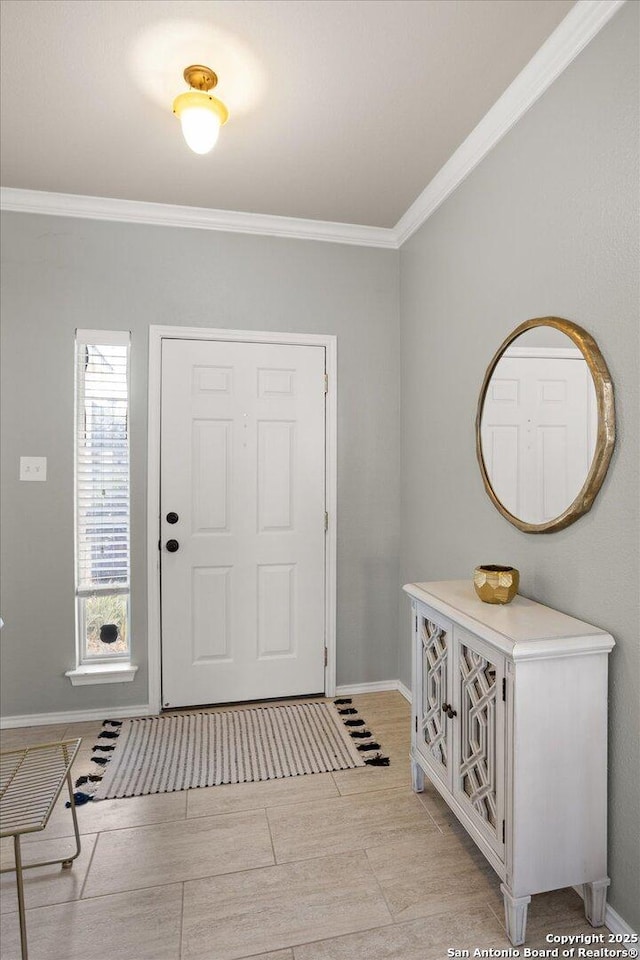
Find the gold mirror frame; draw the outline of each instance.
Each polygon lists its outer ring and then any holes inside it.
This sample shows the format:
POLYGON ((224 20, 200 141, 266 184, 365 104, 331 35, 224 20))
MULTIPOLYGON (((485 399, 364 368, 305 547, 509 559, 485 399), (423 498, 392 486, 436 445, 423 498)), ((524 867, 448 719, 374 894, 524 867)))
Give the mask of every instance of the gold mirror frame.
POLYGON ((495 354, 486 372, 479 397, 476 419, 476 453, 485 489, 496 508, 507 520, 523 532, 532 533, 548 533, 563 529, 589 511, 606 475, 615 443, 615 416, 613 384, 606 363, 593 337, 584 329, 571 321, 556 317, 544 317, 529 320, 522 323, 505 339, 495 354), (506 349, 524 332, 539 326, 551 326, 568 336, 580 350, 585 359, 593 380, 597 399, 598 425, 596 444, 592 462, 583 486, 574 500, 564 512, 552 520, 539 524, 527 523, 509 512, 495 494, 485 466, 481 443, 481 419, 487 389, 496 366, 506 349))

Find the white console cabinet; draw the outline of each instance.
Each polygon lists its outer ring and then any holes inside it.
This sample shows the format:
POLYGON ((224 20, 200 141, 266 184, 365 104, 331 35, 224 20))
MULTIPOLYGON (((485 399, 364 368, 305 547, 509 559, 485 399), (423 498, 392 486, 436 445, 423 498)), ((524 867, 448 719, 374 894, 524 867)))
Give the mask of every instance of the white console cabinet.
POLYGON ((606 850, 607 752, 607 665, 614 638, 602 630, 519 596, 506 606, 485 604, 476 596, 471 580, 408 584, 403 588, 412 598, 413 661, 412 689, 413 707, 412 764, 414 790, 422 791, 426 774, 501 878, 507 933, 514 946, 525 941, 527 909, 532 894, 582 884, 587 918, 593 926, 603 925, 608 884, 606 850))

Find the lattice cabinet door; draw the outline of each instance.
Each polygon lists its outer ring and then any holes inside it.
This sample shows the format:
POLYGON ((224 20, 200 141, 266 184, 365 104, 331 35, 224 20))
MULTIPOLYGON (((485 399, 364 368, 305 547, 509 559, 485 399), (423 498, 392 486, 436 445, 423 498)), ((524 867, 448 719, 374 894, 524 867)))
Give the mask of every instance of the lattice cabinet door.
POLYGON ((416 746, 431 768, 446 785, 451 789, 451 749, 450 726, 447 719, 447 710, 450 698, 450 655, 452 644, 452 624, 433 615, 429 608, 418 605, 417 620, 417 659, 419 696, 416 723, 416 746))
POLYGON ((505 825, 504 815, 505 769, 505 724, 504 719, 506 691, 504 659, 491 647, 478 638, 456 626, 455 631, 454 660, 455 692, 454 696, 456 733, 453 762, 453 794, 470 818, 499 856, 504 860, 505 825))

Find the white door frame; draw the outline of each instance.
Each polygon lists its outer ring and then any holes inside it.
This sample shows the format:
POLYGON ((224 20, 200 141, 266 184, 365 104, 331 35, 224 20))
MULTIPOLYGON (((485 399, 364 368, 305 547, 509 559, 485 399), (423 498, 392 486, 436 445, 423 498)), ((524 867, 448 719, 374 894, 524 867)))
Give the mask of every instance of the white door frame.
POLYGON ((328 380, 325 423, 325 483, 328 524, 325 545, 325 644, 327 652, 325 671, 325 695, 332 698, 336 690, 336 609, 337 587, 337 337, 333 335, 285 333, 174 326, 150 325, 149 330, 147 540, 148 618, 148 677, 150 710, 158 714, 161 709, 161 620, 160 597, 160 441, 161 383, 161 351, 163 339, 247 342, 315 346, 324 346, 328 380))

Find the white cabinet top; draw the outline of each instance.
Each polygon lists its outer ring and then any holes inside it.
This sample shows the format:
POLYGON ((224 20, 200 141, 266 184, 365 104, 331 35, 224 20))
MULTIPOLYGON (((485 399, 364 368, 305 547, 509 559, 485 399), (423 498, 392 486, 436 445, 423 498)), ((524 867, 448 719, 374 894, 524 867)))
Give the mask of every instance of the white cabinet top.
POLYGON ((614 640, 606 631, 521 596, 516 596, 510 604, 501 605, 488 604, 478 599, 471 579, 407 584, 403 589, 413 598, 424 603, 494 645, 514 660, 541 659, 610 651, 614 645, 614 640))

